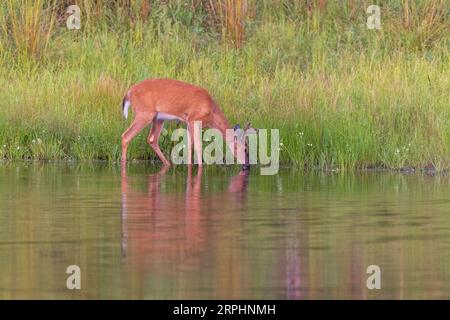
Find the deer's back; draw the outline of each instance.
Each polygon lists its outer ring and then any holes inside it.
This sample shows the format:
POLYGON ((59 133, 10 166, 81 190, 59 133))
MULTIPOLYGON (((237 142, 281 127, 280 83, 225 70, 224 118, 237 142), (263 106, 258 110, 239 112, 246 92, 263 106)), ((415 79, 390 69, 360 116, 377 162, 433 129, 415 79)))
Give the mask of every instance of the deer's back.
POLYGON ((176 116, 183 119, 190 118, 196 118, 201 117, 210 113, 212 106, 212 99, 208 92, 204 88, 180 81, 171 79, 147 79, 131 87, 128 93, 129 98, 133 107, 133 111, 137 113, 142 112, 159 112, 176 116))

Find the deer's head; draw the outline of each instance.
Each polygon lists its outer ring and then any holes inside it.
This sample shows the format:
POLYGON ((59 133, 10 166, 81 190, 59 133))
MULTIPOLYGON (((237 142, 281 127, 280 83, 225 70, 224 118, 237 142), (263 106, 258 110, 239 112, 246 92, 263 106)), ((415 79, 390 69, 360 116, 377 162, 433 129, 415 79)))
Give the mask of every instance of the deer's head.
POLYGON ((252 127, 250 122, 248 122, 244 128, 245 129, 241 129, 240 125, 238 124, 235 125, 234 128, 235 131, 239 130, 243 130, 242 134, 237 137, 236 139, 241 139, 241 142, 243 142, 245 146, 245 162, 243 165, 243 170, 248 170, 250 169, 249 156, 249 147, 248 140, 246 137, 253 134, 257 134, 258 130, 252 127))

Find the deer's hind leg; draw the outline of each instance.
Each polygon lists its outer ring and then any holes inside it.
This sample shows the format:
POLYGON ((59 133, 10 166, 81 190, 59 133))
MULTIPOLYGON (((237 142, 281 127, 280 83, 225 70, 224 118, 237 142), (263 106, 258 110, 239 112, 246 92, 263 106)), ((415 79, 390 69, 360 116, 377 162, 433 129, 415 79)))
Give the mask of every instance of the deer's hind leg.
POLYGON ((136 117, 129 128, 122 134, 122 164, 126 163, 127 153, 127 148, 132 139, 144 128, 152 121, 155 116, 155 112, 151 113, 144 116, 137 115, 136 117))
POLYGON ((163 162, 164 166, 170 166, 170 163, 166 158, 160 149, 158 142, 164 123, 164 119, 158 119, 155 117, 152 123, 152 126, 147 139, 148 144, 149 144, 158 156, 161 161, 163 162))

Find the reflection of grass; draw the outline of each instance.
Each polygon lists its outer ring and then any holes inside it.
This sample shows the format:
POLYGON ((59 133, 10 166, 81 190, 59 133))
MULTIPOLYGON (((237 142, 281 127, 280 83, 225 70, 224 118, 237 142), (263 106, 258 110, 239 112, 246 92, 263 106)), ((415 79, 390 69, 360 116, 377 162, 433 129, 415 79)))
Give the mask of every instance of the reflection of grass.
MULTIPOLYGON (((435 1, 436 7, 426 6, 424 10, 438 12, 421 17, 415 13, 419 8, 397 8, 392 4, 383 18, 383 31, 370 31, 365 28, 365 13, 357 14, 351 10, 338 11, 330 2, 327 12, 297 17, 288 12, 281 13, 270 8, 258 8, 256 16, 248 24, 249 28, 241 48, 236 49, 221 42, 215 33, 192 17, 176 19, 186 8, 175 12, 162 8, 155 8, 148 21, 138 21, 131 26, 112 23, 113 14, 95 24, 91 18, 85 18, 85 29, 78 31, 44 28, 31 33, 48 32, 34 42, 24 43, 8 29, 11 19, 2 20, 0 39, 0 157, 12 159, 98 159, 115 160, 120 157, 120 135, 129 122, 122 119, 120 107, 122 96, 130 84, 148 77, 173 77, 207 87, 233 123, 251 121, 254 127, 279 128, 283 144, 280 155, 282 163, 313 167, 337 167, 343 169, 378 166, 393 167, 434 165, 438 169, 450 167, 450 120, 449 15, 441 7, 448 8, 445 2, 435 1)), ((149 159, 155 157, 142 134, 129 147, 130 158, 149 159)), ((53 21, 46 11, 42 21, 50 27, 53 21)), ((168 154, 170 145, 166 140, 162 147, 168 154)), ((28 26, 35 29, 34 25, 18 23, 17 28, 28 26)))

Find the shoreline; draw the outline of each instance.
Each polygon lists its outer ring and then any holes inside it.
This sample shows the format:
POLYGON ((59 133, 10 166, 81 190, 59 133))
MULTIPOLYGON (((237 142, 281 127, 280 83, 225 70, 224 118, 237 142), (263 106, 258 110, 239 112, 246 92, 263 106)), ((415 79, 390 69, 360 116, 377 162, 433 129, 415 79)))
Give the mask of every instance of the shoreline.
MULTIPOLYGON (((439 170, 426 166, 419 168, 408 167, 398 168, 376 167, 345 169, 345 170, 337 168, 320 168, 319 166, 310 168, 292 165, 284 165, 280 164, 279 171, 301 171, 305 173, 330 173, 328 174, 339 173, 393 173, 414 175, 417 174, 431 176, 439 175, 440 176, 449 176, 450 172, 450 168, 439 170)), ((46 160, 24 159, 20 160, 0 159, 0 166, 12 164, 32 164, 55 165, 97 165, 114 167, 116 166, 120 166, 120 161, 112 161, 99 159, 87 160, 46 160)), ((130 159, 127 163, 127 166, 144 165, 151 165, 158 169, 163 167, 161 162, 153 160, 130 159)), ((204 164, 203 169, 204 170, 219 168, 224 169, 224 168, 229 169, 240 167, 240 164, 224 165, 208 165, 204 164)), ((183 165, 172 165, 169 169, 178 168, 187 168, 187 165, 181 164, 183 165)), ((250 171, 250 172, 255 171, 261 167, 260 165, 252 165, 250 171)), ((197 165, 193 163, 192 168, 196 169, 197 165)))

